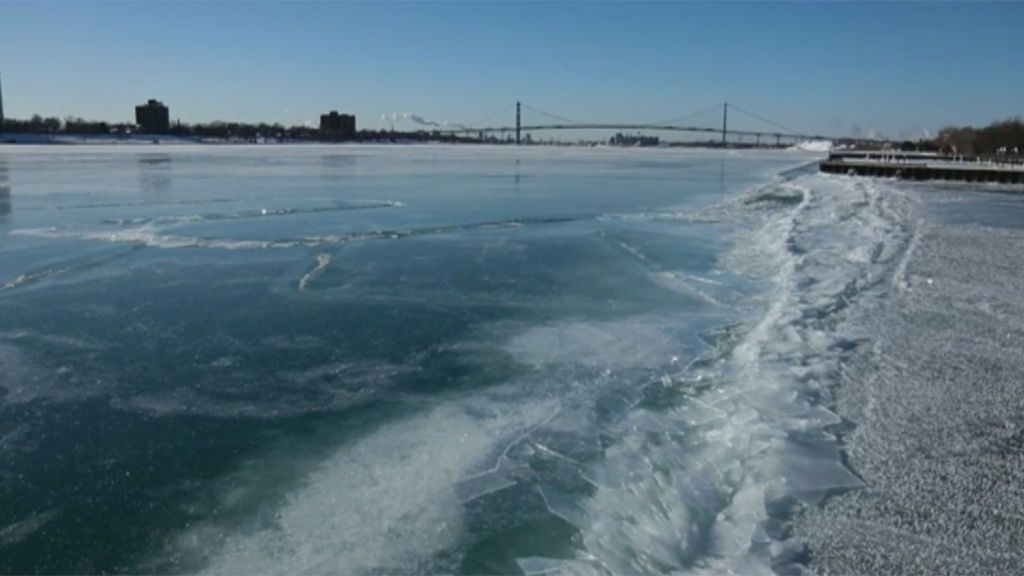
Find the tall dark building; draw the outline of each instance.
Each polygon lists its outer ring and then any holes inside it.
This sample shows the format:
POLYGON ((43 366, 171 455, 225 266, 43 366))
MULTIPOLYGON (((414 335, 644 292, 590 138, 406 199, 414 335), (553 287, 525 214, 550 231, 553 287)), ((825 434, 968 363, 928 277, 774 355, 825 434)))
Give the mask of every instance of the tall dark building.
POLYGON ((330 113, 321 115, 320 120, 320 132, 322 137, 333 140, 351 140, 355 139, 356 133, 356 120, 354 115, 344 114, 340 114, 336 111, 331 111, 330 113))
POLYGON ((136 124, 139 126, 142 133, 151 134, 164 134, 168 133, 170 128, 169 115, 169 109, 162 103, 151 98, 146 104, 135 107, 136 124))

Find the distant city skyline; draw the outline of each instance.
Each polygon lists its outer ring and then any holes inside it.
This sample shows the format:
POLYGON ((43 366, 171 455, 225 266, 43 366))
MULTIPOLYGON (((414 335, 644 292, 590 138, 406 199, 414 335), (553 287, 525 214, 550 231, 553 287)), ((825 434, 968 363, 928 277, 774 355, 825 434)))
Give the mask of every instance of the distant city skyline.
MULTIPOLYGON (((361 128, 418 128, 416 121, 471 124, 523 100, 541 109, 579 121, 653 122, 701 110, 728 100, 800 131, 841 136, 875 131, 890 137, 919 137, 947 125, 982 125, 1023 112, 1024 77, 1019 72, 1019 37, 1024 25, 1024 3, 715 4, 693 3, 626 4, 538 3, 513 4, 401 3, 101 3, 0 3, 0 71, 4 84, 4 110, 7 117, 74 116, 111 122, 132 122, 134 106, 153 97, 169 105, 171 118, 189 122, 230 121, 317 125, 319 116, 330 109, 357 115, 361 128)), ((488 123, 513 124, 513 111, 488 123)), ((696 119, 714 125, 714 117, 696 119)))

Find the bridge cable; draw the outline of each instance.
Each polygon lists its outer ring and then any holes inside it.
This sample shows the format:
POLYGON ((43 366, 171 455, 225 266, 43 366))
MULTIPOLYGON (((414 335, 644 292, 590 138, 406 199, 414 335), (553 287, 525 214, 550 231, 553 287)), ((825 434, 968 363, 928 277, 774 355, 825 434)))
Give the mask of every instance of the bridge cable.
POLYGON ((721 110, 724 104, 719 104, 710 108, 689 114, 669 119, 654 122, 651 124, 662 125, 671 124, 690 118, 707 114, 714 111, 721 110))
POLYGON ((788 135, 797 136, 808 134, 804 132, 790 128, 774 122, 763 117, 748 111, 730 102, 729 104, 730 108, 734 109, 753 118, 789 133, 788 135))
POLYGON ((538 109, 525 103, 522 103, 522 107, 534 112, 540 114, 549 118, 557 120, 561 122, 565 122, 571 124, 587 124, 583 122, 554 114, 548 113, 538 109))
POLYGON ((474 122, 462 125, 468 128, 466 129, 476 127, 484 122, 486 122, 500 115, 508 112, 514 108, 514 104, 511 104, 498 111, 474 122))

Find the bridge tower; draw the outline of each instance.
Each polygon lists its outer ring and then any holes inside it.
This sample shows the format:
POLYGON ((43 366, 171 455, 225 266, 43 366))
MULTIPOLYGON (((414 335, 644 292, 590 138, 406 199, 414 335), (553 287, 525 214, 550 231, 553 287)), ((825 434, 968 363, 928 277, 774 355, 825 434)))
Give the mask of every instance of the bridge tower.
POLYGON ((727 126, 728 104, 726 101, 723 108, 722 136, 722 147, 725 148, 726 146, 727 126))
POLYGON ((3 108, 2 85, 2 81, 0 81, 0 134, 4 133, 4 116, 3 108))
POLYGON ((521 134, 520 129, 521 125, 520 118, 521 120, 520 109, 521 105, 519 101, 516 101, 516 132, 515 130, 516 137, 516 145, 520 145, 521 141, 521 134))

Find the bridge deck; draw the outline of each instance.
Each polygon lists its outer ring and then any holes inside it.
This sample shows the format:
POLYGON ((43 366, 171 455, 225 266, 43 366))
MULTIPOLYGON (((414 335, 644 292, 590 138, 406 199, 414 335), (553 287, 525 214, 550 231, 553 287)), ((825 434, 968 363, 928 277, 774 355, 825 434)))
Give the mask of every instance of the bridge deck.
MULTIPOLYGON (((523 125, 518 128, 523 132, 561 130, 636 130, 702 133, 721 135, 724 131, 718 128, 677 125, 646 124, 602 123, 581 123, 577 124, 559 124, 523 125)), ((836 140, 836 138, 821 135, 793 134, 781 132, 770 132, 743 130, 726 129, 724 134, 738 136, 771 138, 793 140, 836 140)), ((514 126, 497 126, 493 127, 468 128, 440 130, 447 133, 501 133, 514 132, 518 129, 514 126)))

